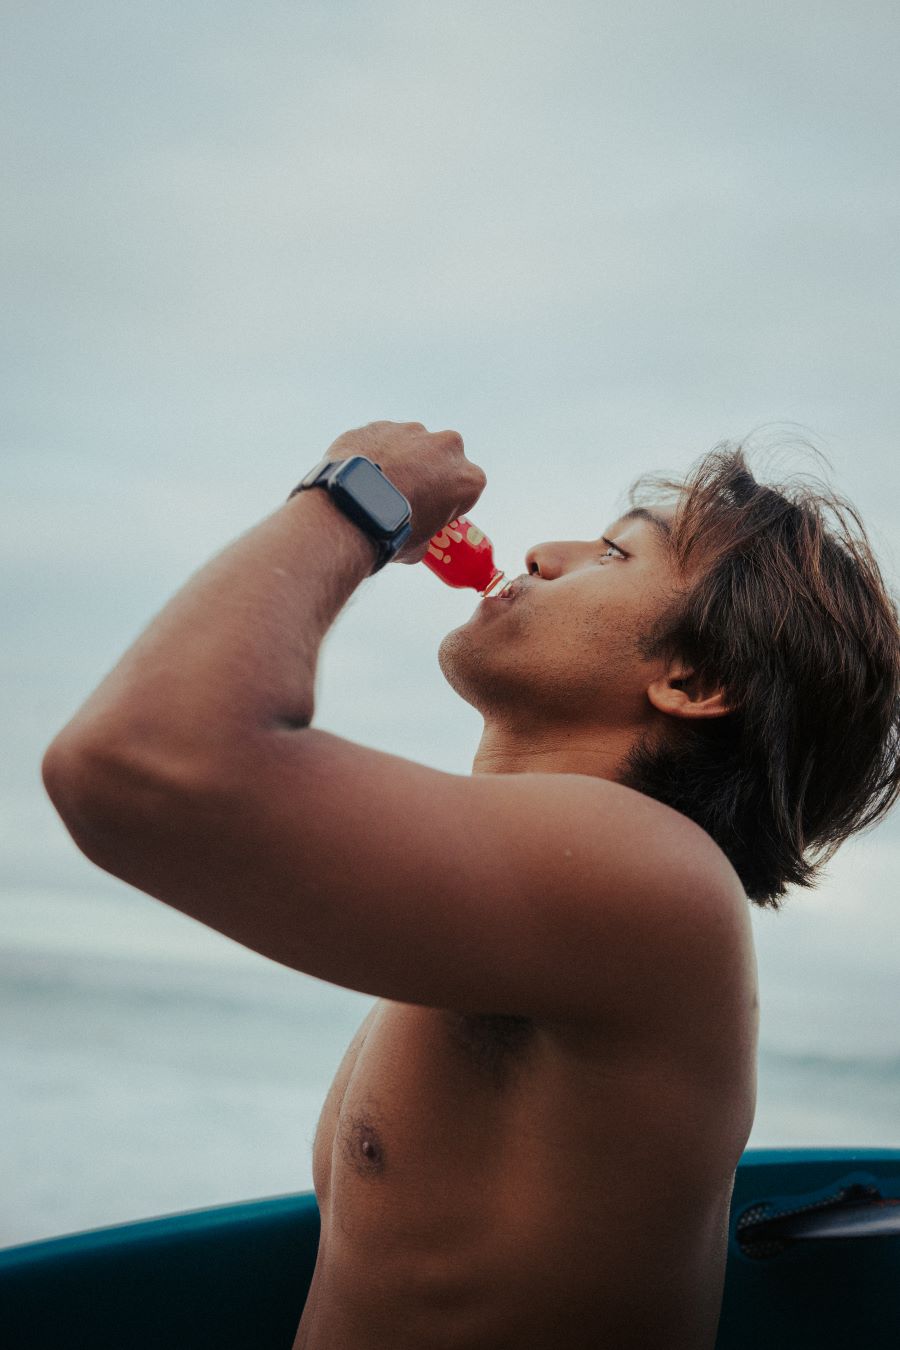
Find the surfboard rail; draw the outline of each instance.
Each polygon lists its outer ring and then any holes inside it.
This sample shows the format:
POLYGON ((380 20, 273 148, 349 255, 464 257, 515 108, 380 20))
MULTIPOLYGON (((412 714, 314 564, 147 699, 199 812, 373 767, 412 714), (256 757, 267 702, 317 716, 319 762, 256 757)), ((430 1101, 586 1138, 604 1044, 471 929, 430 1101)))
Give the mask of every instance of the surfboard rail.
MULTIPOLYGON (((290 1350, 314 1268, 319 1238, 319 1215, 313 1191, 206 1208, 0 1249, 0 1345, 13 1350, 158 1350, 169 1345, 184 1350, 290 1350)), ((738 1167, 732 1199, 725 1287, 716 1350, 843 1350, 852 1343, 870 1350, 895 1350, 900 1343, 900 1233, 893 1222, 900 1214, 900 1149, 774 1149, 747 1149, 738 1167), (884 1232, 853 1219, 873 1218, 891 1216, 884 1232)))

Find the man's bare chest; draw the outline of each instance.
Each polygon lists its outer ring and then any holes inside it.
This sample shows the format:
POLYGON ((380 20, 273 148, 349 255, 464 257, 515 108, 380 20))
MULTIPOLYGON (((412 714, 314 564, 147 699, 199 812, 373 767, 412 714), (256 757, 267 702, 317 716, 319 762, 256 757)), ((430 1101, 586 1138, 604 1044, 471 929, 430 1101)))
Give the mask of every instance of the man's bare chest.
POLYGON ((472 1126, 478 1124, 483 1142, 485 1129, 496 1127, 510 1098, 533 1068, 539 1033, 530 1018, 493 1015, 474 1016, 450 1011, 410 1007, 382 1000, 372 1009, 346 1051, 322 1109, 314 1146, 314 1178, 320 1202, 345 1165, 357 1176, 384 1177, 390 1155, 396 1181, 415 1159, 431 1153, 438 1171, 445 1171, 458 1151, 467 1152, 472 1126))
MULTIPOLYGON (((371 1280, 373 1305, 391 1294, 411 1306, 496 1307, 498 1299, 510 1317, 525 1299, 537 1317, 543 1295, 565 1303, 586 1299, 600 1309, 611 1290, 658 1265, 671 1272, 677 1251, 656 1252, 651 1234, 671 1229, 664 1199, 683 1226, 678 1251, 705 1244, 727 1214, 727 1177, 717 1176, 714 1112, 728 1102, 710 1104, 709 1131, 703 1141, 691 1138, 698 1165, 688 1175, 680 1139, 689 1111, 696 1117, 705 1105, 680 1094, 663 1063, 651 1072, 625 1068, 601 1053, 577 1055, 563 1048, 529 1019, 467 1016, 389 1003, 377 1003, 347 1050, 324 1106, 314 1147, 314 1177, 322 1218, 320 1282, 349 1279, 362 1298, 371 1280), (552 1291, 545 1279, 549 1261, 555 1273, 552 1291), (640 1216, 654 1214, 648 1229, 640 1216)), ((714 1278, 719 1251, 700 1263, 714 1278)))
POLYGON ((344 1056, 322 1110, 314 1146, 314 1182, 321 1207, 340 1209, 344 1222, 380 1221, 383 1202, 393 1215, 406 1214, 411 1227, 420 1211, 426 1221, 471 1207, 475 1195, 483 1212, 490 1201, 501 1211, 520 1202, 524 1188, 564 1212, 574 1193, 607 1201, 617 1185, 617 1158, 622 1147, 646 1153, 648 1170, 660 1151, 659 1131, 672 1141, 668 1121, 684 1115, 684 1084, 665 1058, 648 1068, 603 1046, 601 1037, 577 1047, 525 1017, 467 1014, 381 1001, 372 1009, 344 1056))

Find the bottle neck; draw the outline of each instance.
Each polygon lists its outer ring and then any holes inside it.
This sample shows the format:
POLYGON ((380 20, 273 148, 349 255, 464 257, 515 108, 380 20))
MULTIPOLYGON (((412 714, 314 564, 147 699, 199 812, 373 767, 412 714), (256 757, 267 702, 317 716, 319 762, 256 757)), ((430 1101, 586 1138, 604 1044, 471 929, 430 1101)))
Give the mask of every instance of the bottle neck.
POLYGON ((505 573, 499 569, 495 569, 491 578, 481 593, 482 597, 486 597, 498 588, 505 581, 505 573))

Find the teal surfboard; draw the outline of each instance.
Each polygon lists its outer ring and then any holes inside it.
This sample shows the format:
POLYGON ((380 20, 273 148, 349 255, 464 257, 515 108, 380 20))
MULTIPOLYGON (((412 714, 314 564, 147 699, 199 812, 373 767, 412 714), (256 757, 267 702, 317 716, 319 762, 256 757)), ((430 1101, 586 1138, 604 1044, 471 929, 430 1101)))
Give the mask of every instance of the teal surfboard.
MULTIPOLYGON (((0 1250, 0 1345, 5 1350, 264 1350, 290 1350, 316 1260, 320 1220, 313 1192, 306 1192, 146 1220, 0 1250)), ((750 1149, 741 1158, 732 1199, 726 1281, 716 1350, 899 1350, 900 1344, 900 1149, 750 1149)))

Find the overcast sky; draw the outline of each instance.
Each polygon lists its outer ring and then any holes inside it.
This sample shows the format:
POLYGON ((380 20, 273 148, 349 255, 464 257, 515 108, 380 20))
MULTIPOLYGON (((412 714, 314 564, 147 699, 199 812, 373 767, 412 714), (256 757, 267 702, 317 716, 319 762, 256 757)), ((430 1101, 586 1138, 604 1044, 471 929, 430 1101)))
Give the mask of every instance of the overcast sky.
MULTIPOLYGON (((543 538, 594 537, 618 514, 628 483, 643 469, 683 470, 714 443, 765 427, 763 438, 807 438, 829 458, 833 483, 859 506, 890 581, 898 577, 900 238, 900 24, 895 3, 657 3, 376 3, 30 3, 4 5, 2 32, 4 375, 0 517, 6 639, 0 669, 4 747, 0 813, 0 886, 92 886, 95 869, 76 852, 39 787, 39 758, 48 741, 191 570, 277 506, 340 432, 378 418, 457 428, 489 481, 473 517, 495 539, 501 567, 520 573, 526 548, 543 538)), ((470 614, 474 596, 445 588, 423 567, 390 567, 360 589, 327 640, 319 668, 317 725, 449 771, 469 772, 482 722, 446 685, 435 661, 440 637, 470 614)), ((762 942, 785 967, 813 941, 887 972, 898 930, 884 887, 896 889, 900 826, 890 819, 815 898, 800 897, 797 916, 768 920, 762 942)))

